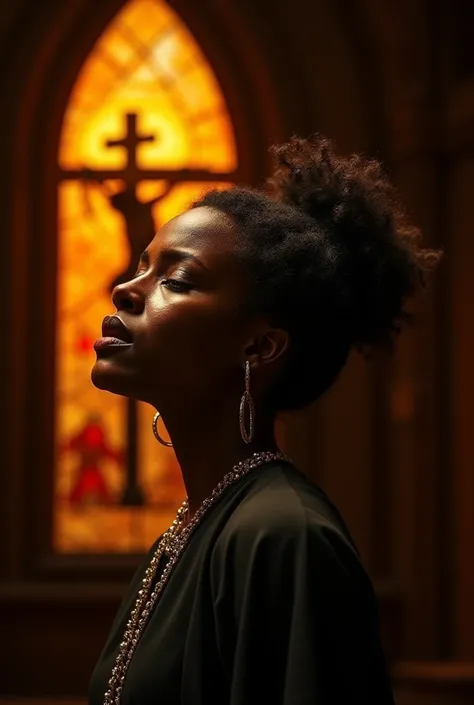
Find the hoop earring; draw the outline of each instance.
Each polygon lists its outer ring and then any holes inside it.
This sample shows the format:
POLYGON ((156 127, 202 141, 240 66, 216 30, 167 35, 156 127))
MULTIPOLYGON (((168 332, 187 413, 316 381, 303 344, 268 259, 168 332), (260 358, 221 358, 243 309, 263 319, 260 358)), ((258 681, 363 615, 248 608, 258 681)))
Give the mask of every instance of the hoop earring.
POLYGON ((172 447, 173 446, 172 442, 163 440, 158 432, 157 427, 157 423, 160 417, 161 416, 159 412, 157 411, 153 419, 152 425, 153 433, 157 441, 161 444, 168 447, 172 447))
POLYGON ((247 359, 245 367, 245 390, 240 403, 239 421, 242 440, 247 444, 252 442, 254 435, 254 431, 255 409, 253 400, 250 393, 250 364, 247 359), (248 407, 249 427, 247 431, 245 421, 245 408, 248 407))

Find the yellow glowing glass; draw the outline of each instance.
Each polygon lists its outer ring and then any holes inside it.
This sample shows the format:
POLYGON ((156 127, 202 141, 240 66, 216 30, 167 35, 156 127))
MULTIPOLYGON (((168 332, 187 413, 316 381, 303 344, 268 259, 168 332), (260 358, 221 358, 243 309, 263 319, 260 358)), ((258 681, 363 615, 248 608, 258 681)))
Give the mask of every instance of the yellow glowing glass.
POLYGON ((113 195, 126 189, 140 202, 156 201, 147 211, 156 228, 181 211, 206 188, 231 182, 237 163, 233 126, 220 87, 199 46, 175 12, 162 0, 130 0, 95 44, 75 83, 63 121, 59 154, 60 171, 58 228, 59 234, 57 336, 56 429, 56 463, 53 544, 58 552, 143 552, 169 524, 185 493, 173 451, 158 445, 151 432, 152 408, 137 404, 138 477, 146 502, 143 506, 123 506, 123 496, 127 483, 127 404, 124 399, 96 390, 90 382, 90 370, 95 358, 91 344, 99 336, 101 319, 111 311, 110 284, 128 265, 130 252, 126 224, 113 195), (136 136, 149 138, 133 146, 136 136), (116 145, 109 142, 123 142, 128 130, 128 142, 116 145))

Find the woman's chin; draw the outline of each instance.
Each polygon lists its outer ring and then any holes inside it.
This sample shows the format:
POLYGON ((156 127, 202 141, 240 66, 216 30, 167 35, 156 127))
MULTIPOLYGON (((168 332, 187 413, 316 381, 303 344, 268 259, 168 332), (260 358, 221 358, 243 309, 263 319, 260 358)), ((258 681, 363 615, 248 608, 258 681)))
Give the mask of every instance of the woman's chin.
POLYGON ((131 378, 130 370, 126 370, 122 368, 111 358, 98 358, 92 368, 91 373, 91 380, 94 386, 101 390, 124 396, 133 396, 132 389, 133 384, 131 378))

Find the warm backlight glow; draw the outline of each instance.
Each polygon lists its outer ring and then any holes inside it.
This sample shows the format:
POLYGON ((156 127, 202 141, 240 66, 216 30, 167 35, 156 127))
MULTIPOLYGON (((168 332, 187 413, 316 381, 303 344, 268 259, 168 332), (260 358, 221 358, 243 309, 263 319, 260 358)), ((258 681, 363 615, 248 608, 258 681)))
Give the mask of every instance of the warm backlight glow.
POLYGON ((144 208, 143 233, 147 221, 155 228, 181 211, 208 186, 231 182, 237 165, 233 128, 221 89, 199 46, 177 15, 162 0, 131 0, 100 37, 77 78, 64 118, 60 144, 58 299, 57 324, 56 444, 57 449, 53 547, 60 552, 124 552, 145 550, 171 521, 184 492, 173 450, 158 445, 151 432, 152 408, 137 405, 137 472, 145 503, 134 507, 127 448, 130 441, 127 404, 124 399, 96 390, 90 382, 90 371, 95 357, 91 344, 99 336, 101 319, 113 310, 110 299, 111 282, 128 268, 130 256, 129 238, 137 236, 127 211, 113 196, 127 189, 133 200, 152 203, 144 208))

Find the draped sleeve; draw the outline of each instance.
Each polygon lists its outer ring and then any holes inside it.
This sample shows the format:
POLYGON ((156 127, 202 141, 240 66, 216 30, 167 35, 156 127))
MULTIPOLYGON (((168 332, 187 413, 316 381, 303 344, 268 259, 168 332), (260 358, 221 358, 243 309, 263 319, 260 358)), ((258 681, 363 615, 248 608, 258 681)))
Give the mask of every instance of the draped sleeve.
POLYGON ((216 638, 219 652, 229 685, 229 705, 385 705, 393 702, 378 633, 377 607, 374 593, 353 546, 338 529, 310 512, 291 512, 275 506, 271 512, 244 510, 230 522, 216 544, 211 559, 211 577, 216 638))

